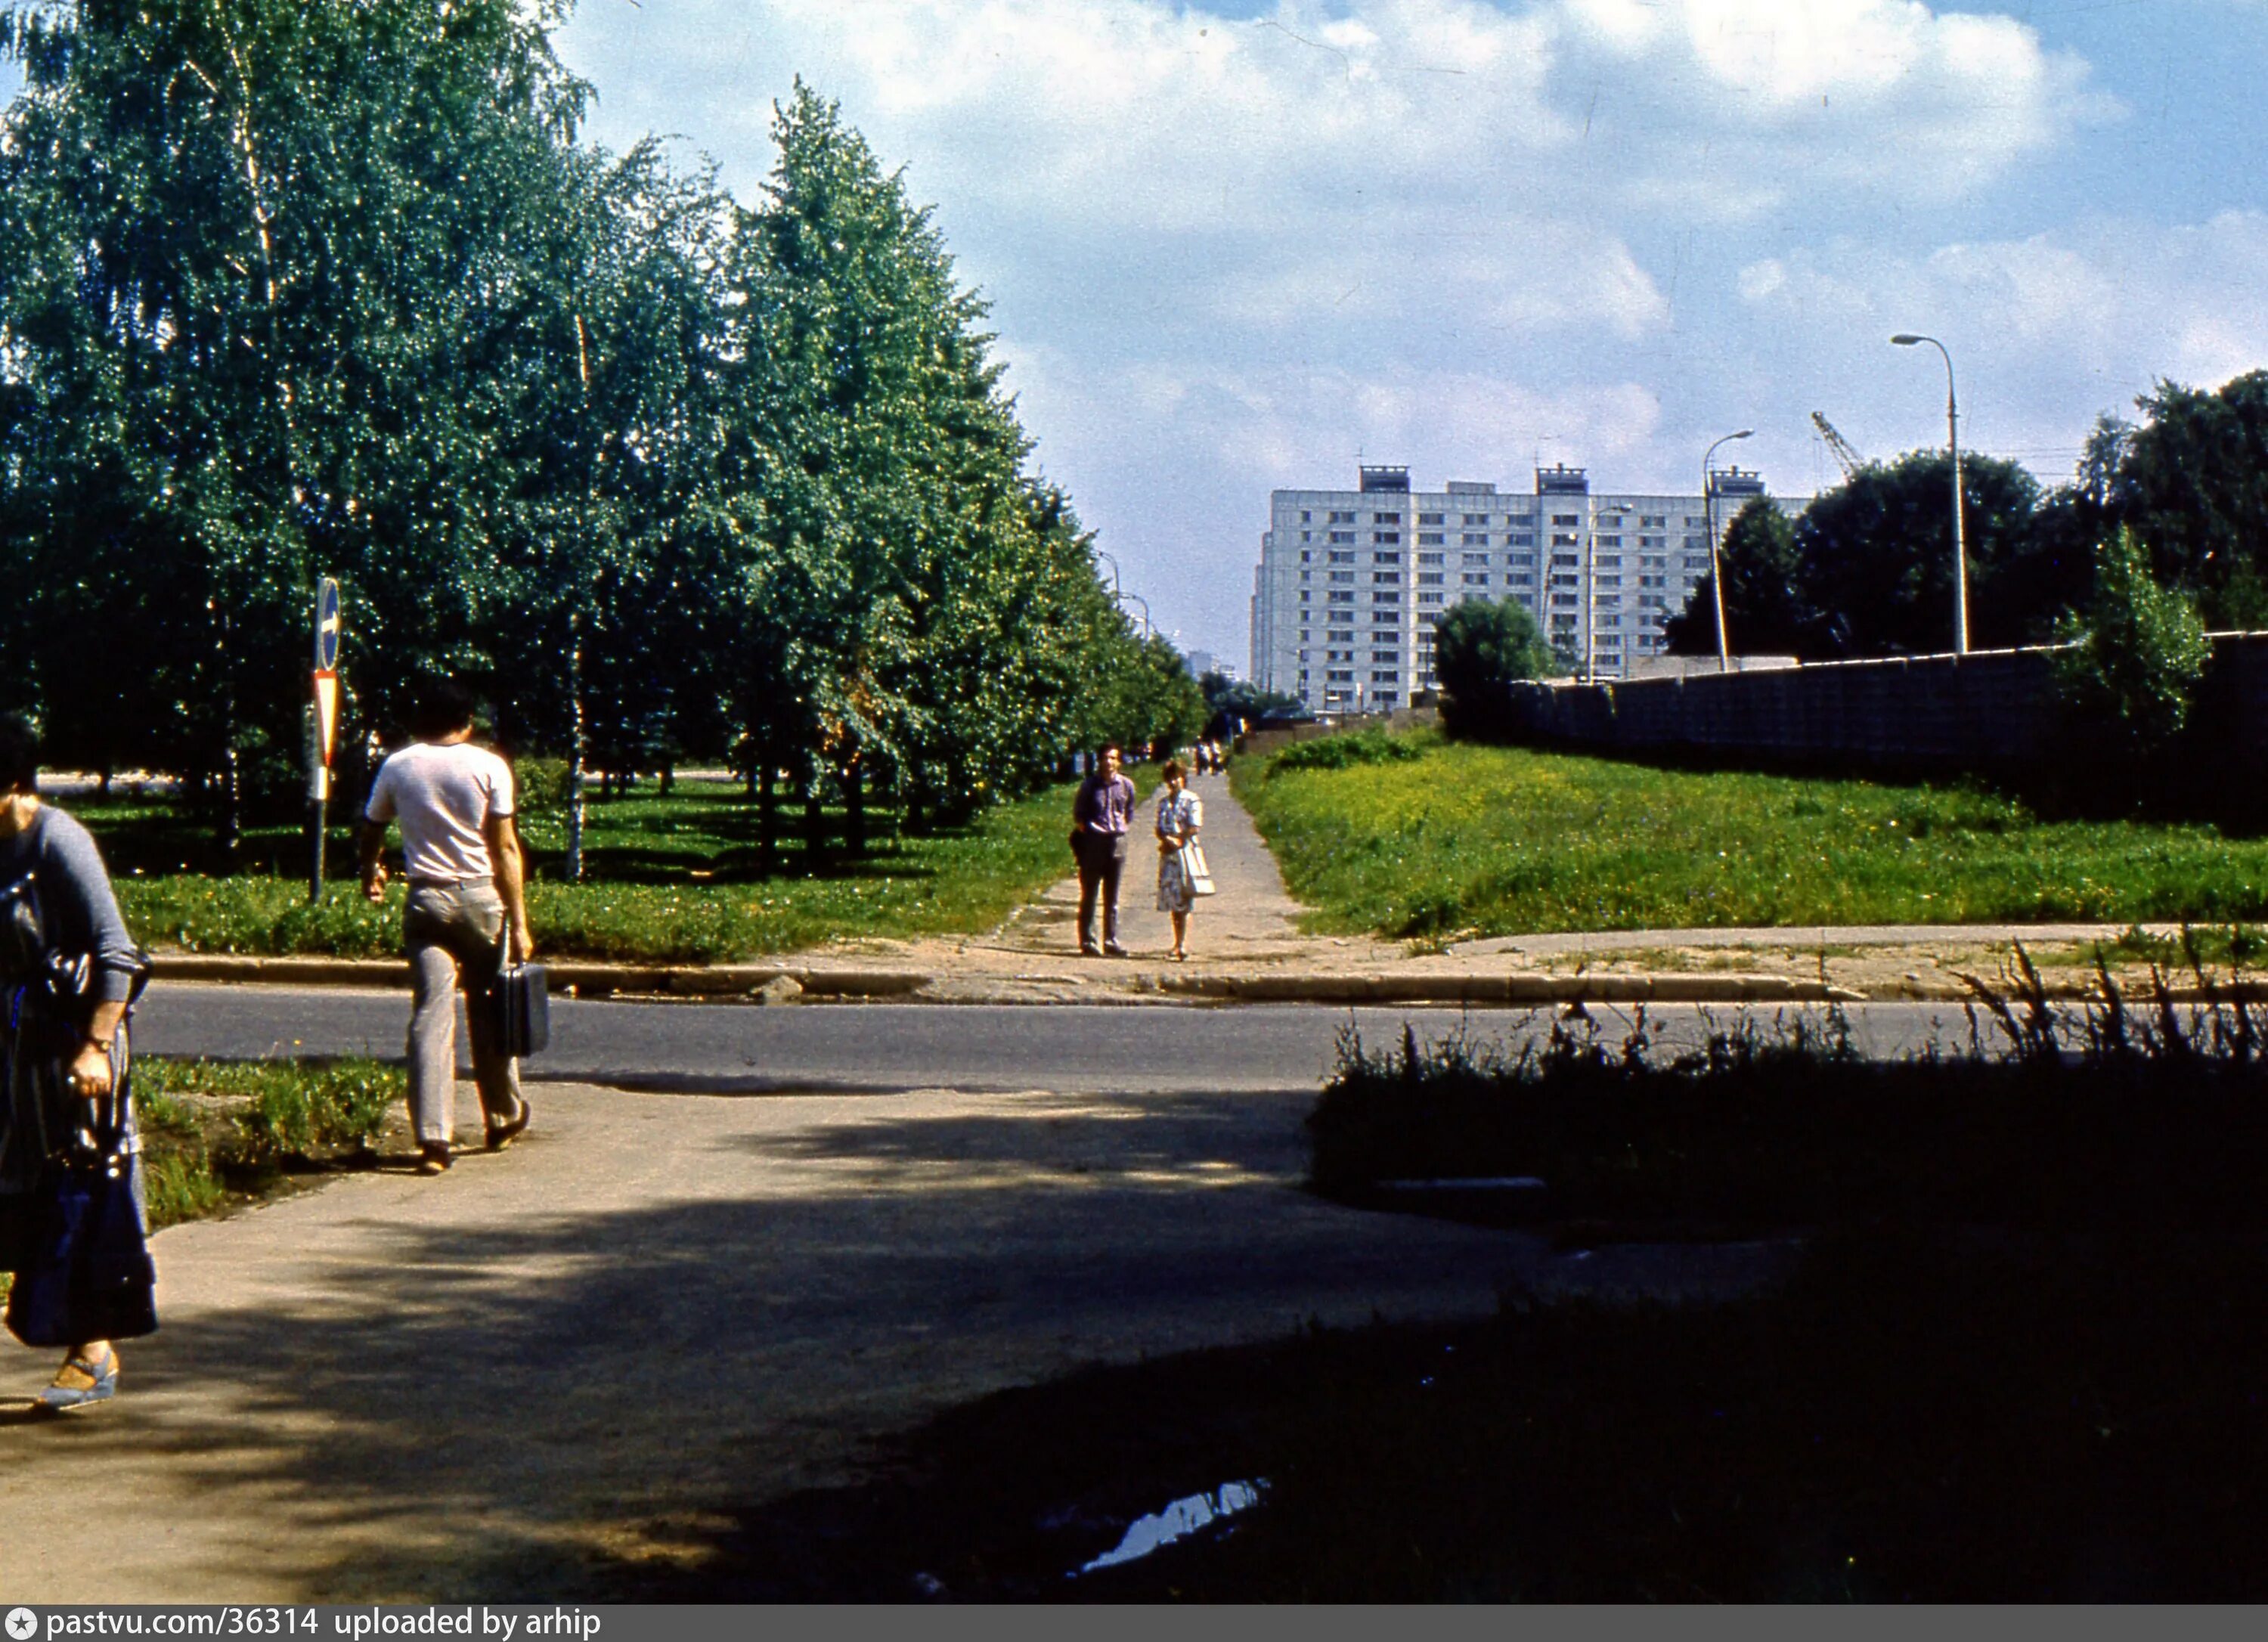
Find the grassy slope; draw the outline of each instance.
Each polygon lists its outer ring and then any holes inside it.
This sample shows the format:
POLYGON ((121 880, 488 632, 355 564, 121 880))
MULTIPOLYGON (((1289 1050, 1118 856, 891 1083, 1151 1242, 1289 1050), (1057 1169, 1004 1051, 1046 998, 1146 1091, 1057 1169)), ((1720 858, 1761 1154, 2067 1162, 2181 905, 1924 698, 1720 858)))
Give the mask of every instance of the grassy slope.
MULTIPOLYGON (((529 896, 539 943, 548 956, 718 962, 784 952, 847 936, 898 938, 987 929, 1071 868, 1064 841, 1071 789, 1061 786, 989 813, 966 829, 921 838, 876 837, 865 856, 805 869, 793 832, 795 814, 783 813, 784 872, 770 880, 757 875, 754 809, 726 787, 685 783, 668 799, 648 795, 591 805, 586 858, 593 881, 572 885, 553 880, 564 836, 558 815, 532 814, 523 825, 538 871, 529 896)), ((195 859, 195 838, 160 806, 73 804, 105 846, 129 927, 146 946, 206 952, 391 956, 398 952, 401 887, 397 880, 383 907, 370 907, 347 881, 334 881, 320 906, 307 905, 304 880, 290 874, 217 877, 178 869, 195 859)), ((260 838, 254 844, 280 868, 289 859, 293 840, 260 838)), ((349 870, 352 861, 343 841, 332 846, 334 870, 349 870)))
POLYGON ((2039 821, 2010 799, 1965 790, 1750 774, 1675 771, 1602 759, 1450 743, 1421 736, 1422 759, 1339 769, 1281 770, 1251 761, 1236 767, 1234 785, 1273 849, 1294 895, 1317 909, 1320 926, 1425 939, 1455 934, 1714 926, 2058 920, 2257 920, 2268 909, 2268 839, 2230 839, 2212 827, 2039 821))

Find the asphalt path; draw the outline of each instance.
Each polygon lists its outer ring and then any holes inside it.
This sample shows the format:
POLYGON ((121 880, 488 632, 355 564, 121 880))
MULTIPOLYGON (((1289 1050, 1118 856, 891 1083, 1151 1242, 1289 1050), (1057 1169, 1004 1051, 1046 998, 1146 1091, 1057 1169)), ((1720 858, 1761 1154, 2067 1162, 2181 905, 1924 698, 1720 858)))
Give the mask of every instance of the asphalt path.
MULTIPOLYGON (((1314 1089, 1330 1075, 1341 1033, 1351 1026, 1372 1048, 1398 1042, 1406 1022, 1428 1043, 1462 1032, 1478 1042, 1516 1045, 1549 1033, 1552 1011, 1366 1008, 1315 1005, 1010 1006, 843 1004, 760 1007, 742 1005, 558 999, 553 1003, 551 1047, 526 1064, 529 1077, 652 1091, 714 1093, 893 1093, 929 1087, 1005 1093, 1037 1087, 1100 1093, 1314 1089)), ((404 991, 159 983, 144 998, 134 1023, 141 1052, 235 1059, 359 1054, 401 1059, 409 1005, 404 991)), ((1969 1043, 1969 1021, 1958 1005, 1904 1003, 1845 1006, 1854 1043, 1864 1054, 1887 1057, 1969 1043)), ((1645 1020, 1658 1044, 1681 1048, 1742 1021, 1742 1011, 1726 1006, 1650 1005, 1645 1020)), ((1630 1009, 1592 1005, 1587 1011, 1602 1033, 1618 1044, 1633 1024, 1630 1009)), ((1825 1020, 1819 1009, 1770 1006, 1748 1013, 1759 1026, 1825 1020)))

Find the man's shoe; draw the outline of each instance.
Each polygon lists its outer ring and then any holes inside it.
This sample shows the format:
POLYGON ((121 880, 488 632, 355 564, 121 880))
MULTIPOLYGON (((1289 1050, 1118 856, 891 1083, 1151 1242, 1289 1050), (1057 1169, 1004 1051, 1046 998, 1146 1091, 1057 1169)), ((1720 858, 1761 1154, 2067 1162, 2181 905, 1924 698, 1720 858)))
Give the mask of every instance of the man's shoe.
POLYGON ((1130 955, 1129 950, 1119 943, 1113 941, 1105 943, 1103 950, 1106 955, 1116 958, 1124 958, 1130 955))
POLYGON ((490 1123, 485 1129, 485 1145, 488 1152, 496 1152, 506 1149, 517 1137, 527 1129, 532 1118, 532 1107, 523 1095, 515 1116, 503 1123, 490 1123))
POLYGON ((1082 943, 1079 949, 1082 956, 1088 957, 1099 957, 1102 955, 1102 949, 1091 943, 1082 943))
POLYGON ((67 1358, 49 1387, 38 1397, 38 1407, 46 1411, 58 1413, 79 1410, 108 1400, 115 1395, 118 1374, 118 1358, 114 1350, 108 1352, 99 1366, 74 1353, 67 1358))
POLYGON ((450 1169, 452 1160, 450 1148, 446 1143, 431 1143, 422 1146, 420 1159, 415 1172, 423 1176, 438 1176, 450 1169))

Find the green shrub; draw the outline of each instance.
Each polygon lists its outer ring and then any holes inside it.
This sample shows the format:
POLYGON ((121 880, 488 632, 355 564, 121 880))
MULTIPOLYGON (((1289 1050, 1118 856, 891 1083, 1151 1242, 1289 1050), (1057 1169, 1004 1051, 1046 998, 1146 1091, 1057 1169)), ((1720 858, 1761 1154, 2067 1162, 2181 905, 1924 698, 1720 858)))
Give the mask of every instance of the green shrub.
POLYGON ((1278 755, 1270 769, 1270 775, 1279 770, 1338 770, 1358 766, 1415 762, 1423 756, 1422 749, 1409 740, 1373 729, 1326 736, 1294 744, 1278 755))
POLYGON ((2090 609, 2083 620, 2066 619, 2057 636, 2069 644, 2053 661, 2058 696, 2078 721, 2074 730, 2093 754, 2101 752, 2099 739, 2107 729, 2125 754, 2154 752, 2180 733, 2187 720, 2192 696, 2210 658, 2210 646, 2194 604, 2180 592, 2160 585, 2150 571, 2148 551, 2130 529, 2123 527, 2096 549, 2095 590, 2090 609))
POLYGON ((1540 677, 1554 670, 1555 659, 1524 607, 1513 600, 1468 600, 1447 610, 1435 627, 1435 672, 1440 686, 1443 724, 1453 736, 1490 735, 1502 730, 1512 682, 1540 677))

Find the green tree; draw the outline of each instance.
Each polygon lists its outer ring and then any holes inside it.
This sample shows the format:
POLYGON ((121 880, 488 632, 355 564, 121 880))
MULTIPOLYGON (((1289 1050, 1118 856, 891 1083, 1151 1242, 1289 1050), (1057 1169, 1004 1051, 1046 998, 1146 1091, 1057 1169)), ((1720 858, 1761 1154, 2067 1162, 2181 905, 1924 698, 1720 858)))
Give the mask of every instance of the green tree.
POLYGON ((2209 392, 2163 381, 2136 402, 2146 418, 2125 441, 2110 503, 2115 520, 2134 529, 2150 548, 2158 578, 2193 591, 2206 618, 2217 626, 2252 628, 2268 625, 2268 372, 2252 372, 2209 392))
POLYGON ((2192 600, 2158 583, 2150 571, 2150 554, 2131 529, 2122 527, 2098 549, 2093 596, 2084 616, 2067 616, 2058 636, 2070 646, 2054 659, 2059 695, 2078 715, 2090 747, 2103 751, 2099 738, 2107 728, 2127 754, 2145 754, 2161 747, 2180 732, 2212 652, 2192 600))
POLYGON ((1554 657, 1524 607, 1516 602, 1468 600, 1450 607, 1435 624, 1435 672, 1441 688, 1443 725, 1454 736, 1476 736, 1489 734, 1502 725, 1506 688, 1514 681, 1543 676, 1554 669, 1554 657))
MULTIPOLYGON (((1760 497, 1744 505, 1728 526, 1717 558, 1725 576, 1725 614, 1727 647, 1733 654, 1793 654, 1804 652, 1819 623, 1819 614, 1804 600, 1804 563, 1792 519, 1777 504, 1760 497)), ((1713 578, 1705 577, 1695 589, 1684 610, 1669 619, 1663 629, 1672 654, 1712 657, 1719 652, 1713 578)))
MULTIPOLYGON (((1951 649, 1954 637, 1954 582, 1948 458, 1940 451, 1922 451, 1866 469, 1811 503, 1794 525, 1801 602, 1817 613, 1808 640, 1797 651, 1809 659, 1931 653, 1951 649)), ((1976 648, 2003 647, 2043 637, 2058 606, 2054 578, 2039 574, 2032 525, 2040 490, 2029 473, 2014 463, 1985 456, 1964 455, 1962 471, 1970 643, 1976 648)))

